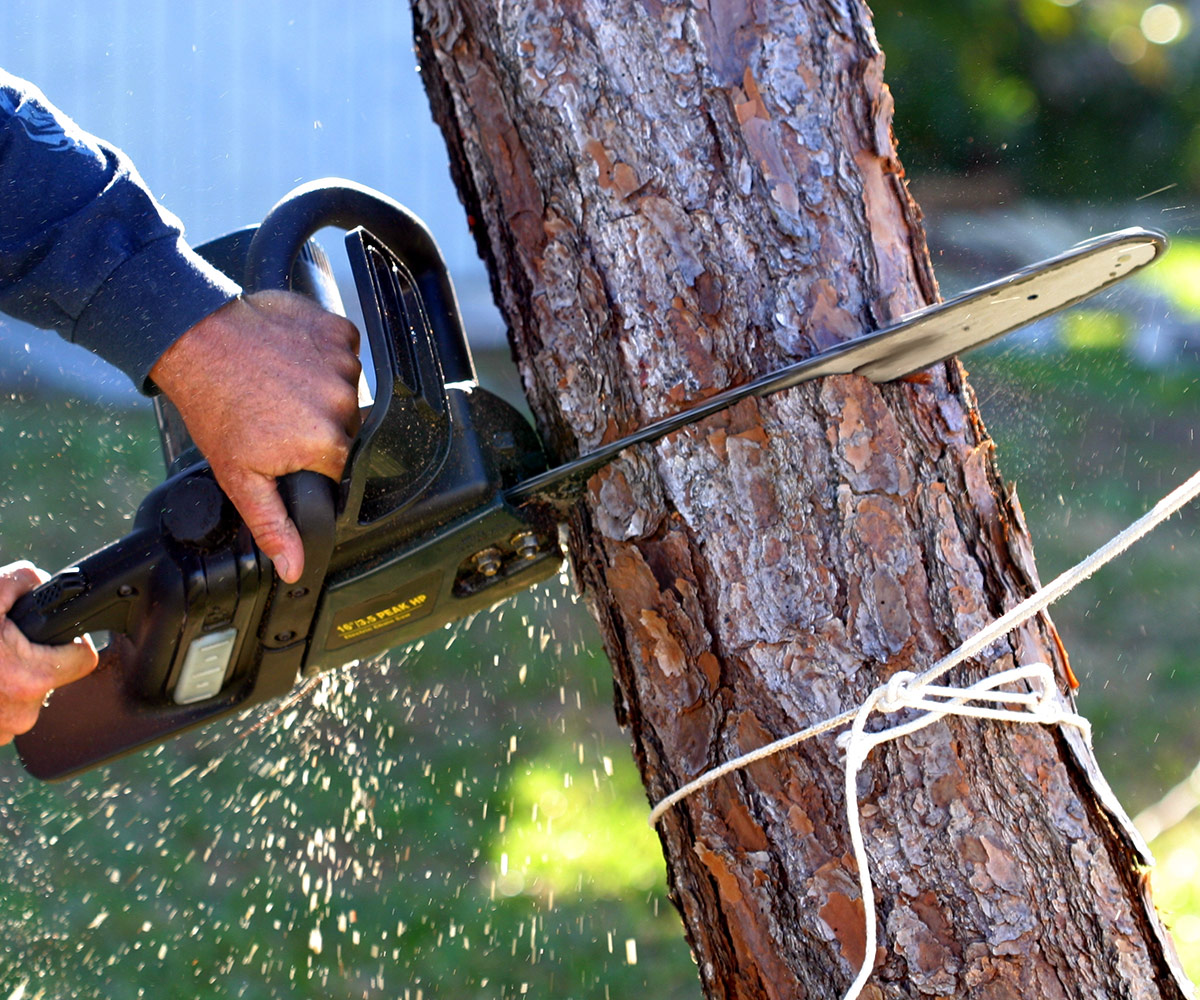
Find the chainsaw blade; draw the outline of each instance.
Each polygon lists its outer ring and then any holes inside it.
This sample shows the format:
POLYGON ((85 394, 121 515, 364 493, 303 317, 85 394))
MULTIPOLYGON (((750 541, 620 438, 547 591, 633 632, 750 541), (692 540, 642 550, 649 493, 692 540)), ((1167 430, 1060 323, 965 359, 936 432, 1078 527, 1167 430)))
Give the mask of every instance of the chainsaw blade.
POLYGON ((562 510, 580 497, 590 476, 630 447, 653 442, 732 406, 745 398, 766 396, 816 378, 839 374, 859 374, 877 383, 899 379, 991 341, 1069 307, 1126 278, 1152 262, 1166 249, 1167 237, 1155 230, 1132 228, 1096 237, 1057 255, 941 302, 906 315, 894 324, 830 348, 814 356, 715 395, 683 411, 654 422, 622 438, 522 482, 505 492, 509 504, 543 503, 562 510))

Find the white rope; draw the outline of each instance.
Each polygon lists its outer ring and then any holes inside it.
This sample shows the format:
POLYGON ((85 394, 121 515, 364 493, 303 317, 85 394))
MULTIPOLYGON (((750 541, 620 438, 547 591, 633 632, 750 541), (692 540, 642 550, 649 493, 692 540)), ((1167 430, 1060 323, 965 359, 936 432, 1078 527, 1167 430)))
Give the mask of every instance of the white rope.
POLYGON ((857 775, 871 750, 883 743, 916 732, 949 714, 1022 723, 1072 725, 1082 730, 1090 741, 1091 729, 1089 721, 1066 708, 1059 696, 1051 667, 1045 663, 1036 663, 996 673, 965 689, 922 684, 912 672, 901 671, 871 693, 855 715, 851 729, 839 737, 837 742, 845 751, 845 792, 848 823, 858 871, 865 918, 865 949, 858 975, 845 995, 845 1000, 856 1000, 875 966, 877 926, 874 895, 859 814, 857 795, 857 775), (874 732, 865 732, 866 722, 873 712, 888 714, 907 708, 925 710, 916 719, 874 732), (1003 684, 1021 681, 1036 682, 1034 691, 1003 692, 998 690, 1003 684), (1023 706, 1017 709, 988 707, 978 702, 1023 706))
POLYGON ((980 654, 1000 638, 1036 616, 1200 495, 1200 472, 1196 473, 1114 538, 971 637, 946 656, 916 676, 903 671, 872 692, 858 709, 851 709, 719 765, 660 800, 651 811, 648 822, 655 827, 669 808, 725 775, 772 756, 811 738, 852 723, 847 750, 846 781, 847 810, 859 869, 868 934, 864 964, 845 1000, 856 998, 874 965, 875 935, 874 898, 858 820, 855 777, 868 752, 878 743, 903 736, 950 713, 1028 723, 1071 724, 1091 735, 1087 721, 1056 704, 1051 712, 1050 692, 1058 697, 1052 673, 1046 664, 1035 664, 999 673, 965 689, 935 687, 933 683, 957 665, 980 654), (922 708, 927 713, 915 721, 877 733, 867 734, 861 729, 872 711, 897 711, 895 707, 882 708, 885 702, 889 706, 922 708), (993 692, 993 687, 1019 679, 1041 679, 1042 693, 993 692), (980 699, 1027 706, 1023 712, 967 704, 980 699), (862 758, 852 762, 851 753, 862 758))

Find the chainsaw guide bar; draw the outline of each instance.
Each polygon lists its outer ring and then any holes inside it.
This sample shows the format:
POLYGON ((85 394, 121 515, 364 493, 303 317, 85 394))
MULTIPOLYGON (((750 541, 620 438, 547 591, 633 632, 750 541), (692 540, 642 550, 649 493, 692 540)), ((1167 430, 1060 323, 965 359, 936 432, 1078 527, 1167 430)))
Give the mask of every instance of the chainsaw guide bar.
POLYGON ((582 492, 588 478, 628 448, 657 440, 751 397, 762 397, 826 375, 859 374, 878 384, 898 379, 984 344, 1069 307, 1126 278, 1153 261, 1166 249, 1166 238, 1156 231, 1132 228, 1094 238, 1063 253, 941 302, 906 315, 893 325, 843 343, 814 356, 715 395, 698 404, 646 426, 625 437, 528 480, 506 494, 511 503, 551 499, 572 503, 582 492))

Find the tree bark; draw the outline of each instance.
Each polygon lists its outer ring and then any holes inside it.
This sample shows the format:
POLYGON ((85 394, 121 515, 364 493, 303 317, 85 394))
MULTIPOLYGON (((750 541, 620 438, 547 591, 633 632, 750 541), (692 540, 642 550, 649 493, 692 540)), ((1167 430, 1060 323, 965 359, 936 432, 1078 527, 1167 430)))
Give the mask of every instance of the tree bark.
MULTIPOLYGON (((530 403, 551 453, 565 459, 774 367, 885 323, 937 297, 919 211, 907 192, 891 133, 891 103, 867 9, 855 0, 661 2, 657 0, 414 0, 416 35, 427 88, 504 315, 530 403)), ((570 523, 572 561, 596 613, 615 672, 616 704, 652 801, 725 760, 855 705, 897 670, 920 671, 1038 586, 1032 551, 1016 495, 1004 484, 962 368, 954 361, 904 383, 877 387, 855 376, 835 377, 742 405, 620 460, 595 477, 570 523)), ((1043 727, 951 719, 873 753, 858 783, 881 937, 867 997, 1177 997, 1187 992, 1148 897, 1139 844, 1102 800, 1103 784, 1081 739, 1043 727)), ((848 841, 840 753, 829 735, 721 780, 670 811, 660 827, 672 887, 708 997, 838 997, 855 975, 864 950, 863 907, 848 841)), ((1005 667, 1044 659, 1066 675, 1065 653, 1045 616, 1012 635, 956 679, 967 682, 1005 667)))

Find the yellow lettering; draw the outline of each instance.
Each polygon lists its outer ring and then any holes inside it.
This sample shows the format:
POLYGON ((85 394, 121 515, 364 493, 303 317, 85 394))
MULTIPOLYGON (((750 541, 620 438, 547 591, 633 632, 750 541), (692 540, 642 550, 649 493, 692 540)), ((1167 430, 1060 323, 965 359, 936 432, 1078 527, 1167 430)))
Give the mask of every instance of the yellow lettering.
POLYGON ((373 631, 384 627, 397 617, 402 620, 427 603, 429 594, 418 594, 413 597, 367 615, 341 623, 336 626, 337 633, 344 639, 352 639, 361 633, 373 631))

